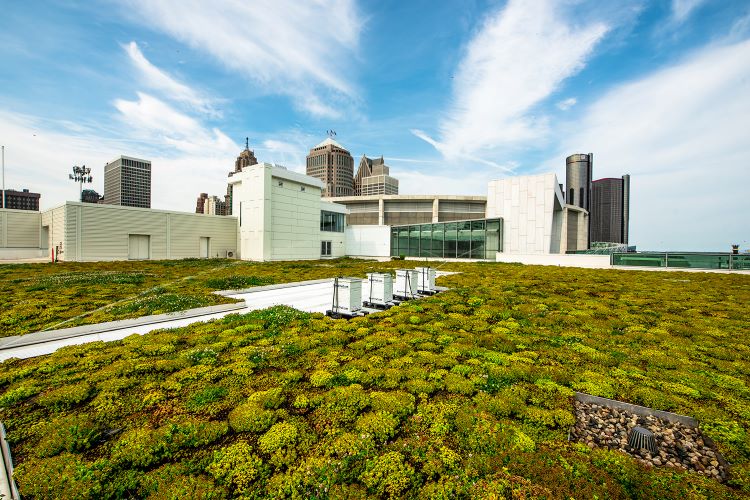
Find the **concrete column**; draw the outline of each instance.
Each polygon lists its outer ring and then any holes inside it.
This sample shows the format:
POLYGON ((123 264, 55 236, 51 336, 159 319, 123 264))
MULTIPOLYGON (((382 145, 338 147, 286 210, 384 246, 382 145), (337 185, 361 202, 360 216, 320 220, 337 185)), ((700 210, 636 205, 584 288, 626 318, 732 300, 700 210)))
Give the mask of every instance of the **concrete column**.
POLYGON ((384 200, 383 198, 379 198, 378 219, 378 225, 384 225, 384 200))
POLYGON ((432 223, 436 223, 439 222, 439 200, 440 199, 436 198, 433 200, 432 217, 432 223))

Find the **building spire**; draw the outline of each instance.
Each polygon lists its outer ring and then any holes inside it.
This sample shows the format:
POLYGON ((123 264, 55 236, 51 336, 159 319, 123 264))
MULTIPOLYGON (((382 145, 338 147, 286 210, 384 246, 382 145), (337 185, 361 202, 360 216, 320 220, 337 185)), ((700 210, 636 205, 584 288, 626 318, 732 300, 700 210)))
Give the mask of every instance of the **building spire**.
POLYGON ((249 137, 246 137, 246 150, 249 150, 249 137))

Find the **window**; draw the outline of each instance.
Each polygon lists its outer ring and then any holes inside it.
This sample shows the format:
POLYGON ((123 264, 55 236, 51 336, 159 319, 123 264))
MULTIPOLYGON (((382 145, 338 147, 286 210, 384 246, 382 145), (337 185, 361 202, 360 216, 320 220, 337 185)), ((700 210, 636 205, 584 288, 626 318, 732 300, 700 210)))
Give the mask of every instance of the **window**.
POLYGON ((575 195, 575 190, 574 188, 570 188, 570 194, 569 198, 570 198, 567 202, 568 204, 573 205, 575 204, 575 199, 574 201, 575 195))
POLYGON ((304 192, 305 190, 305 186, 301 186, 300 189, 301 192, 304 192))
POLYGON ((328 232, 344 232, 344 214, 336 213, 335 212, 321 211, 320 220, 320 230, 328 232))
POLYGON ((321 256, 330 256, 332 255, 331 248, 331 241, 321 241, 321 256))

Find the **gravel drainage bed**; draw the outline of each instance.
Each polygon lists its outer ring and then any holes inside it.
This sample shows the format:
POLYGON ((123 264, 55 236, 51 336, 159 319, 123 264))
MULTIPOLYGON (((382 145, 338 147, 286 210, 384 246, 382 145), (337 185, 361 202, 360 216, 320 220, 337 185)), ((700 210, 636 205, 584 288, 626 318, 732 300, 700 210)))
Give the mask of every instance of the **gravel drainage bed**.
POLYGON ((691 470, 722 481, 727 480, 728 464, 718 452, 710 438, 703 436, 694 419, 687 417, 620 402, 578 393, 574 401, 576 424, 571 430, 569 440, 583 443, 592 448, 605 448, 626 453, 648 466, 669 466, 684 470, 691 470))

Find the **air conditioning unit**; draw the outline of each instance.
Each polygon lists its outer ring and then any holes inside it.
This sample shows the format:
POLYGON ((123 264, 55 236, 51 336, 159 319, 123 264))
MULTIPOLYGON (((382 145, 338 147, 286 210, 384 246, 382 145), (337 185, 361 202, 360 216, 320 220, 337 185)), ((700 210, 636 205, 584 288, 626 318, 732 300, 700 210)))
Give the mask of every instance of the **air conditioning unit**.
POLYGON ((362 302, 362 280, 358 278, 339 277, 334 279, 333 285, 332 306, 330 312, 336 315, 352 315, 361 310, 362 302))
POLYGON ((435 286, 435 281, 436 273, 435 269, 427 267, 418 267, 414 269, 419 273, 418 283, 418 292, 422 294, 428 294, 430 295, 436 293, 435 286))
POLYGON ((392 305, 393 295, 393 279, 391 274, 387 273, 368 273, 365 282, 364 306, 385 306, 392 305))
POLYGON ((225 256, 227 258, 234 258, 234 252, 230 250, 227 250, 225 256))
POLYGON ((403 299, 417 298, 418 288, 418 271, 411 269, 398 269, 396 272, 396 284, 394 292, 394 296, 403 299))

